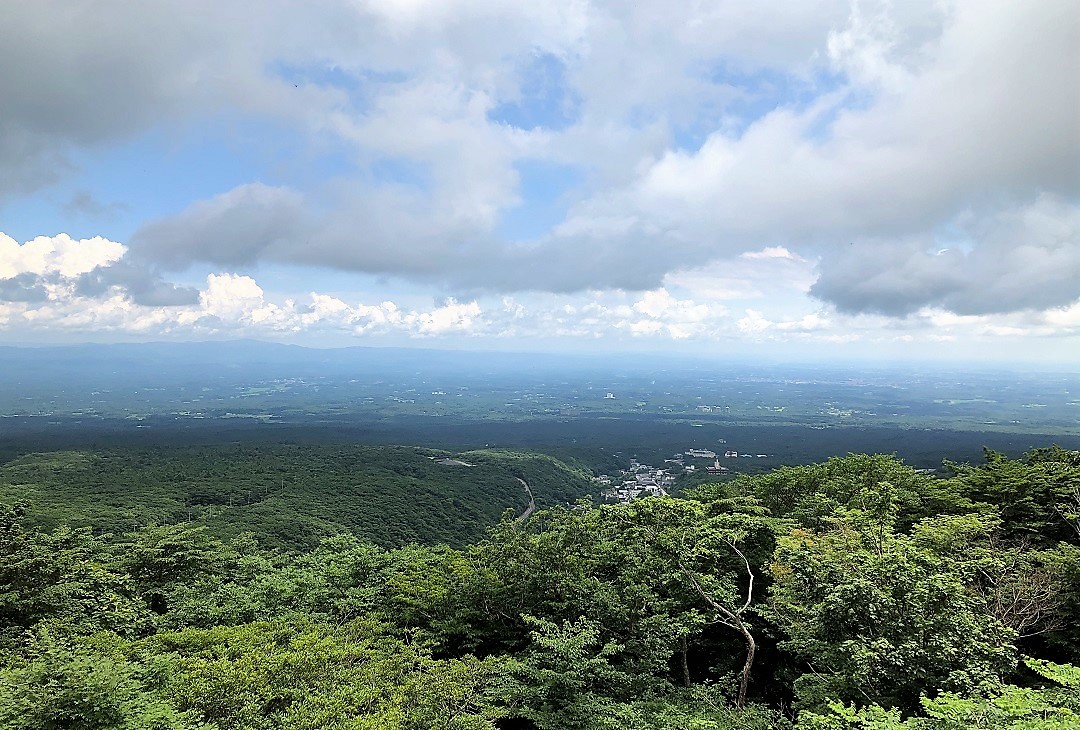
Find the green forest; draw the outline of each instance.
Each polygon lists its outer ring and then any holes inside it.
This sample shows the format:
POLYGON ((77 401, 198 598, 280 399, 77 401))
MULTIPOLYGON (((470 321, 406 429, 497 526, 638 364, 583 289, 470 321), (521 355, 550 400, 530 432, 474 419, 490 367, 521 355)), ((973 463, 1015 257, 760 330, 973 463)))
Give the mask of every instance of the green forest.
POLYGON ((0 729, 222 730, 428 728, 471 730, 499 728, 648 730, 1078 728, 1080 720, 1080 453, 1047 446, 1015 460, 990 450, 977 465, 945 463, 945 478, 918 471, 893 456, 856 454, 698 486, 679 497, 642 499, 624 505, 566 504, 567 493, 581 494, 585 473, 544 456, 487 452, 459 455, 476 467, 441 467, 417 449, 395 451, 401 468, 382 471, 328 447, 304 457, 280 447, 260 456, 248 446, 225 458, 215 451, 183 453, 182 463, 206 462, 198 474, 136 453, 78 452, 24 456, 3 466, 0 514, 0 729), (383 514, 358 486, 397 479, 379 492, 396 495, 383 514), (528 479, 543 509, 519 520, 526 499, 515 478, 528 479), (462 516, 492 526, 470 532, 446 527, 462 516))
POLYGON ((528 478, 539 507, 571 502, 589 491, 589 472, 579 464, 535 453, 483 450, 457 454, 413 447, 342 444, 220 444, 203 446, 89 449, 28 454, 0 466, 0 501, 26 500, 31 523, 40 527, 88 527, 95 534, 118 533, 153 524, 199 522, 211 537, 227 540, 249 531, 257 535, 261 547, 314 548, 323 539, 345 531, 386 548, 416 542, 460 545, 477 539, 509 509, 520 514, 529 501, 517 478, 528 478), (445 466, 436 461, 451 456, 471 466, 445 466))

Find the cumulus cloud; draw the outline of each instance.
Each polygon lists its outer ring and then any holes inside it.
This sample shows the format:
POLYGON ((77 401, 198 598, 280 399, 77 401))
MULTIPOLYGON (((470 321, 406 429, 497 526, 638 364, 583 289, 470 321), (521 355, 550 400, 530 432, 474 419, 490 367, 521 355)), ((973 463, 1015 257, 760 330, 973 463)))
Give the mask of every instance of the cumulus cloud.
MULTIPOLYGON (((594 5, 557 5, 537 14, 484 5, 424 14, 376 4, 363 10, 377 20, 375 30, 433 42, 449 63, 443 74, 379 49, 379 63, 408 69, 416 75, 379 89, 364 115, 330 114, 326 124, 368 161, 403 160, 424 170, 421 183, 374 182, 340 185, 314 201, 293 190, 246 184, 144 227, 131 240, 136 252, 175 268, 197 260, 228 266, 268 259, 435 280, 463 289, 576 291, 598 288, 650 289, 695 260, 724 258, 749 250, 748 258, 801 258, 800 253, 826 252, 815 293, 845 309, 903 314, 934 303, 978 310, 975 298, 943 295, 956 281, 943 260, 915 256, 912 241, 963 219, 1016 215, 1033 194, 1068 200, 1080 192, 1080 138, 1077 97, 1067 66, 1073 10, 1066 0, 1022 7, 1006 2, 898 8, 874 3, 816 8, 810 30, 783 21, 766 35, 764 18, 752 11, 662 12, 648 4, 627 12, 594 5), (744 64, 787 64, 787 79, 809 78, 823 65, 844 80, 839 86, 811 89, 811 102, 787 102, 735 129, 713 124, 698 149, 674 149, 625 116, 632 108, 664 125, 680 102, 709 86, 718 108, 735 104, 730 85, 685 67, 722 68, 733 58, 744 64), (515 161, 536 157, 590 165, 613 176, 572 207, 565 221, 529 244, 505 242, 496 230, 501 216, 521 202, 515 161), (505 55, 522 57, 523 43, 554 55, 581 101, 581 115, 567 130, 521 129, 491 119, 498 103, 521 94, 505 55), (609 64, 640 69, 635 57, 664 70, 659 78, 642 71, 641 84, 610 84, 609 64), (632 167, 614 171, 595 148, 601 132, 612 134, 632 167), (900 270, 876 280, 877 298, 869 294, 860 260, 893 262, 900 270), (790 35, 798 51, 777 55, 775 33, 790 35), (498 38, 486 36, 483 29, 504 22, 509 31, 498 38), (630 39, 657 53, 628 52, 630 39), (477 25, 467 33, 464 18, 477 25)), ((1028 306, 1019 293, 985 300, 997 307, 1028 306)), ((982 236, 969 240, 973 258, 992 258, 982 236)), ((1070 221, 1076 209, 1061 203, 1056 211, 1070 221)))
POLYGON ((794 254, 786 248, 782 246, 768 246, 759 251, 748 251, 740 255, 740 258, 745 260, 756 261, 762 260, 766 261, 771 260, 803 261, 802 257, 794 254))
POLYGON ((816 278, 816 261, 805 259, 778 245, 757 251, 748 251, 734 258, 718 260, 674 271, 665 275, 664 285, 687 291, 694 298, 708 300, 764 300, 787 303, 802 299, 816 278))
POLYGON ((336 297, 312 292, 306 305, 290 299, 280 302, 268 301, 262 288, 251 277, 226 273, 208 275, 206 288, 199 294, 199 307, 178 313, 178 321, 189 327, 219 331, 271 332, 335 331, 356 335, 402 334, 419 338, 473 332, 483 311, 476 301, 460 302, 450 299, 428 310, 404 310, 390 301, 375 305, 360 303, 351 305, 336 297))
POLYGON ((293 189, 256 184, 246 184, 208 200, 196 202, 181 213, 144 224, 131 238, 132 253, 138 260, 180 270, 195 262, 231 267, 256 264, 261 261, 301 264, 346 270, 407 275, 478 284, 495 278, 483 264, 497 257, 491 238, 477 229, 432 216, 427 207, 428 197, 403 187, 387 186, 377 190, 367 187, 326 191, 331 210, 318 212, 311 210, 306 197, 293 189), (468 230, 481 237, 471 240, 468 230), (456 226, 461 236, 450 235, 456 226))
POLYGON ((474 321, 481 313, 481 309, 477 302, 460 303, 452 299, 431 311, 412 314, 406 317, 406 321, 415 326, 417 333, 421 335, 432 335, 441 334, 452 331, 468 331, 472 326, 474 321))
POLYGON ((179 285, 166 281, 156 272, 133 264, 129 262, 123 261, 107 265, 99 266, 77 278, 75 282, 75 290, 79 295, 94 298, 100 298, 112 292, 121 292, 137 304, 148 306, 178 306, 194 303, 198 298, 198 291, 192 287, 179 285))
MULTIPOLYGON (((650 0, 629 4, 563 0, 548 3, 321 1, 304 5, 272 0, 259 13, 207 0, 142 4, 44 0, 0 7, 0 65, 22 71, 0 77, 0 197, 24 194, 63 177, 94 151, 159 130, 233 117, 268 119, 312 146, 328 141, 341 160, 335 172, 229 184, 137 227, 126 261, 94 259, 96 243, 77 248, 87 261, 46 270, 27 266, 36 247, 21 245, 18 265, 4 263, 11 247, 0 238, 0 297, 27 302, 74 286, 74 296, 190 309, 188 315, 288 329, 331 320, 364 332, 385 325, 420 333, 482 329, 503 307, 471 309, 470 302, 495 295, 629 290, 645 294, 623 303, 574 304, 579 320, 548 321, 570 333, 609 321, 638 336, 696 336, 719 310, 715 300, 784 299, 807 290, 845 315, 921 318, 928 310, 970 314, 1065 311, 1079 298, 1076 256, 1080 184, 1080 95, 1072 71, 1078 10, 1070 0, 1038 2, 789 0, 766 4, 650 0), (219 279, 200 291, 164 281, 157 270, 253 273, 266 264, 312 266, 401 277, 457 297, 413 317, 389 303, 358 305, 320 294, 308 305, 263 302, 243 280, 219 279), (543 226, 520 236, 509 223, 532 212, 540 196, 553 199, 543 226), (552 181, 527 169, 535 163, 573 172, 552 181)), ((803 317, 754 303, 737 331, 808 333, 803 317)), ((90 191, 71 202, 84 213, 105 214, 90 191)), ((531 314, 498 315, 523 331, 531 314)))
POLYGON ((167 306, 192 303, 198 295, 195 290, 167 282, 154 272, 123 260, 127 251, 124 245, 99 237, 77 240, 65 234, 41 236, 22 244, 0 232, 0 299, 11 301, 43 301, 60 296, 66 292, 93 298, 116 296, 129 299, 138 305, 167 306))
POLYGON ((227 272, 209 274, 200 289, 178 286, 126 260, 124 246, 102 239, 75 240, 61 235, 38 238, 21 246, 8 237, 0 241, 4 277, 0 279, 0 327, 16 331, 29 325, 41 331, 78 331, 87 335, 112 331, 164 336, 185 335, 284 336, 307 333, 332 333, 345 337, 375 337, 438 338, 464 335, 489 337, 530 336, 602 337, 607 336, 652 337, 675 340, 710 336, 726 311, 723 307, 676 296, 663 287, 631 297, 621 292, 596 292, 582 304, 578 298, 548 295, 527 304, 509 297, 487 302, 447 298, 428 308, 404 307, 391 300, 378 303, 349 302, 340 297, 313 291, 305 298, 271 298, 252 276, 227 272))
POLYGON ((774 323, 769 320, 759 311, 752 309, 747 309, 744 317, 740 318, 736 324, 738 328, 742 333, 753 336, 760 335, 774 326, 774 323))
POLYGON ((107 266, 121 259, 127 249, 123 245, 100 237, 76 241, 64 233, 53 237, 41 236, 22 244, 0 232, 0 277, 13 277, 19 274, 29 273, 38 275, 55 274, 65 277, 75 277, 89 272, 100 266, 107 266))
MULTIPOLYGON (((849 85, 804 107, 784 106, 762 116, 739 134, 716 130, 697 151, 669 150, 643 169, 633 184, 579 204, 562 230, 583 239, 582 248, 591 248, 601 237, 622 239, 615 249, 631 250, 649 266, 663 269, 673 258, 737 253, 750 243, 781 240, 786 247, 810 251, 842 249, 833 255, 840 260, 850 241, 874 241, 887 259, 892 249, 904 250, 909 239, 961 221, 1019 211, 1035 194, 1073 201, 1080 190, 1080 107, 1066 59, 1070 57, 1075 10, 1068 2, 1041 3, 1037 8, 1006 3, 955 3, 938 35, 896 61, 897 44, 861 22, 832 37, 832 63, 847 74, 849 85), (621 221, 618 229, 594 227, 597 221, 621 221), (867 98, 853 107, 849 101, 856 92, 867 98)), ((1057 211, 1071 221, 1075 206, 1061 205, 1057 211)), ((924 281, 932 289, 948 283, 924 281)), ((968 242, 978 250, 979 238, 968 242)))
POLYGON ((0 3, 0 67, 18 71, 0 76, 0 98, 5 99, 0 127, 0 198, 32 192, 79 168, 79 150, 100 149, 161 126, 173 132, 208 115, 237 111, 283 119, 301 129, 317 129, 320 124, 309 116, 313 110, 325 111, 343 103, 340 92, 316 85, 294 85, 268 69, 353 40, 333 24, 352 12, 336 1, 327 2, 318 14, 283 0, 267 0, 257 14, 242 6, 205 0, 190 0, 132 4, 116 0, 38 0, 30 3, 0 3))
POLYGON ((639 293, 635 298, 628 298, 625 293, 595 293, 583 304, 564 303, 559 306, 551 304, 530 312, 518 311, 514 316, 531 322, 534 331, 573 337, 597 337, 606 335, 627 333, 634 337, 655 337, 663 340, 706 339, 719 335, 727 309, 713 303, 698 302, 691 299, 680 299, 664 288, 639 293))
MULTIPOLYGON (((744 343, 826 343, 830 345, 909 343, 949 343, 1039 337, 1050 338, 1080 335, 1080 309, 1076 306, 998 315, 959 315, 942 308, 922 308, 895 328, 881 315, 831 313, 822 309, 806 311, 804 302, 761 297, 762 307, 749 307, 736 314, 715 300, 693 298, 681 283, 642 292, 594 291, 585 296, 548 294, 440 300, 427 308, 393 301, 369 302, 314 291, 303 297, 272 296, 251 276, 231 272, 211 273, 194 295, 165 304, 137 298, 123 285, 87 287, 87 275, 107 276, 115 268, 123 279, 125 260, 98 265, 89 272, 67 277, 57 274, 58 263, 36 266, 45 273, 24 271, 0 281, 0 331, 12 336, 27 332, 76 333, 81 337, 100 337, 111 333, 153 338, 252 337, 278 339, 317 336, 353 343, 458 338, 554 338, 571 341, 645 341, 657 347, 682 341, 695 348, 744 343)), ((786 256, 735 258, 733 266, 791 265, 786 256)), ((68 271, 86 268, 87 261, 68 271)))
POLYGON ((210 274, 207 279, 207 288, 200 293, 199 298, 202 310, 208 315, 224 320, 241 320, 246 319, 264 321, 269 313, 265 310, 264 291, 251 277, 232 274, 210 274))

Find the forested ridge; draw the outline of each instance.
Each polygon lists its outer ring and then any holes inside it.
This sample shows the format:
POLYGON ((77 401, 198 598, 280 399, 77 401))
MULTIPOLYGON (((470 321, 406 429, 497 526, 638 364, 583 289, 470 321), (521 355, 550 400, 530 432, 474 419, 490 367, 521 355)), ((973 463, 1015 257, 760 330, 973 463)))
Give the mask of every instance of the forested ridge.
MULTIPOLYGON (((457 545, 375 543, 358 537, 342 514, 339 531, 308 547, 291 547, 250 532, 227 532, 198 519, 105 532, 71 516, 71 527, 48 496, 5 491, 0 520, 0 728, 168 729, 375 728, 710 729, 1077 728, 1080 721, 1080 453, 1051 446, 1012 460, 990 450, 981 465, 948 464, 948 479, 916 471, 892 456, 853 455, 697 487, 682 498, 650 498, 623 505, 548 506, 523 523, 510 514, 480 537, 457 545)), ((29 457, 7 468, 33 468, 29 457)))
POLYGON ((206 446, 90 449, 28 454, 0 466, 0 501, 25 500, 31 508, 26 518, 38 527, 87 527, 96 533, 118 533, 149 524, 196 522, 206 527, 209 536, 227 540, 247 531, 257 534, 261 547, 312 548, 323 538, 346 531, 386 548, 413 542, 463 544, 477 539, 509 509, 521 513, 529 501, 515 478, 528 474, 540 507, 572 501, 588 491, 588 473, 582 466, 542 454, 500 450, 476 450, 455 455, 470 467, 444 466, 437 461, 453 454, 437 450, 395 446, 365 446, 353 444, 231 444, 206 446))

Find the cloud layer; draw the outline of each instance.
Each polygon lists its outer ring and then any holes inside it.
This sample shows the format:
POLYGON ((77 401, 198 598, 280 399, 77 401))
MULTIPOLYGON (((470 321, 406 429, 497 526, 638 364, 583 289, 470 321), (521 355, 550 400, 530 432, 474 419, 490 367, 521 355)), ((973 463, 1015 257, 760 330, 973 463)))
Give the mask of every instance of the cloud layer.
POLYGON ((159 143, 210 156, 198 143, 209 130, 239 159, 259 158, 258 172, 209 170, 169 189, 186 192, 148 207, 119 242, 51 236, 24 243, 0 236, 0 297, 8 326, 175 328, 296 332, 318 327, 360 335, 385 331, 420 337, 463 331, 497 337, 559 332, 568 336, 806 338, 882 336, 920 328, 948 338, 953 329, 1069 333, 1080 296, 1080 90, 1075 81, 1080 8, 1074 2, 785 0, 779 3, 565 0, 542 3, 328 0, 302 4, 270 0, 258 12, 204 0, 133 4, 113 0, 43 1, 0 6, 0 66, 18 71, 0 79, 0 211, 55 197, 57 211, 127 210, 155 180, 152 157, 143 178, 117 183, 107 169, 128 145, 159 143), (267 296, 257 282, 280 271, 381 276, 440 304, 350 303, 328 292, 267 296), (80 189, 58 192, 70 178, 80 189))
POLYGON ((1050 340, 1080 337, 1080 306, 1002 315, 957 315, 939 307, 921 307, 900 323, 883 316, 818 309, 805 313, 790 296, 793 287, 781 280, 809 281, 816 265, 778 246, 671 274, 660 287, 633 293, 617 290, 593 291, 583 295, 542 294, 486 295, 468 299, 446 298, 424 306, 406 302, 349 299, 333 293, 310 291, 298 297, 269 294, 253 277, 231 272, 210 273, 198 287, 176 287, 129 263, 125 246, 103 239, 75 240, 63 235, 19 244, 1 235, 0 243, 0 335, 13 340, 37 331, 97 338, 109 335, 157 339, 254 338, 301 342, 381 342, 436 341, 483 346, 531 341, 592 347, 615 344, 637 348, 740 352, 760 346, 827 348, 846 346, 853 352, 943 343, 994 343, 1037 337, 1050 340))

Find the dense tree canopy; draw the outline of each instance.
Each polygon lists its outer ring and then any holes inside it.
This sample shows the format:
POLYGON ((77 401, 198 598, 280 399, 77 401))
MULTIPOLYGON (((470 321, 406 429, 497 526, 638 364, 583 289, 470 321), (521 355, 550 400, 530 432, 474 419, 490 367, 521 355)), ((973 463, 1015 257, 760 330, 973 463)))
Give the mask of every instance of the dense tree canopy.
POLYGON ((376 545, 344 529, 309 547, 287 548, 249 532, 213 530, 198 520, 95 535, 33 516, 33 502, 0 507, 0 729, 100 728, 217 730, 314 728, 541 728, 733 729, 738 728, 1067 728, 1080 724, 1080 535, 1076 528, 1080 459, 1075 452, 1044 448, 1015 461, 991 452, 983 466, 955 465, 945 480, 917 472, 893 457, 855 455, 702 486, 683 498, 652 498, 621 505, 554 506, 520 522, 512 512, 479 539, 463 544, 376 545))

